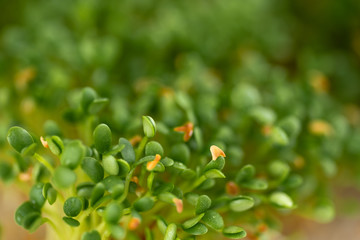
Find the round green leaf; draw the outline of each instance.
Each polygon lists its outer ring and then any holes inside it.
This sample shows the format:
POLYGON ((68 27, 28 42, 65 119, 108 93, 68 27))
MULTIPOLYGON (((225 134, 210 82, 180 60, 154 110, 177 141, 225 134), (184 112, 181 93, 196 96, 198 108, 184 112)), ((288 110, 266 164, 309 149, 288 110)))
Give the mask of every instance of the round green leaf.
POLYGON ((251 180, 241 183, 241 185, 242 187, 254 190, 266 190, 268 188, 268 184, 265 180, 261 179, 251 179, 251 180))
POLYGON ((28 230, 32 231, 38 228, 42 223, 41 215, 40 212, 32 212, 24 217, 23 223, 23 227, 28 230))
POLYGON ((23 150, 28 147, 34 143, 34 141, 31 135, 24 129, 20 127, 15 126, 10 128, 7 135, 7 139, 9 143, 17 152, 22 153, 23 150))
POLYGON ((78 227, 80 224, 80 222, 75 219, 74 219, 70 217, 63 217, 63 221, 69 225, 69 226, 74 227, 78 227))
POLYGON ((93 133, 93 135, 95 147, 98 151, 100 153, 104 153, 110 150, 111 149, 112 137, 111 131, 109 127, 105 124, 99 124, 95 129, 93 133))
POLYGON ((154 155, 158 154, 162 156, 163 156, 164 152, 163 148, 160 143, 159 143, 155 141, 151 141, 147 143, 145 147, 145 155, 154 155))
POLYGON ((76 179, 77 178, 75 173, 70 169, 62 166, 60 166, 54 171, 53 180, 57 187, 58 186, 60 188, 67 188, 71 186, 71 185, 75 183, 76 179))
POLYGON ((210 179, 213 178, 225 178, 225 176, 220 170, 216 169, 213 169, 209 170, 204 173, 205 177, 210 179))
POLYGON ((47 191, 47 199, 50 205, 52 205, 56 200, 57 196, 57 192, 54 188, 50 187, 47 191))
POLYGON ((192 235, 202 235, 207 233, 208 232, 208 228, 203 224, 201 223, 197 223, 196 225, 188 229, 184 229, 184 231, 192 235))
POLYGON ((135 161, 135 152, 133 147, 130 142, 126 139, 124 138, 120 138, 119 141, 119 145, 121 145, 121 144, 125 146, 122 150, 121 153, 122 158, 126 161, 130 163, 136 162, 135 161))
POLYGON ((81 142, 78 140, 73 140, 66 145, 62 154, 61 153, 61 157, 60 161, 62 165, 67 167, 71 169, 75 169, 81 162, 85 154, 85 149, 81 142))
POLYGON ((201 220, 205 213, 203 213, 193 218, 186 221, 182 224, 183 228, 183 229, 187 229, 193 227, 195 225, 201 220))
POLYGON ((286 134, 282 129, 278 127, 274 127, 271 131, 270 136, 271 141, 276 145, 284 146, 288 144, 289 142, 288 136, 286 134))
POLYGON ((104 156, 102 162, 103 162, 104 170, 110 175, 117 175, 119 172, 119 166, 117 160, 111 155, 106 155, 108 156, 104 156))
POLYGON ((86 232, 82 235, 81 240, 101 240, 101 237, 98 231, 94 230, 93 230, 89 232, 86 232))
POLYGON ((292 200, 286 193, 280 192, 275 192, 271 194, 269 198, 270 203, 271 203, 276 206, 282 208, 292 208, 294 205, 292 200))
POLYGON ((225 227, 223 230, 223 235, 228 238, 233 239, 240 239, 246 237, 246 232, 243 228, 236 226, 228 226, 230 227, 225 227))
POLYGON ((91 114, 95 114, 97 113, 104 108, 109 101, 107 98, 98 98, 94 100, 90 105, 88 109, 88 112, 91 114))
POLYGON ((142 117, 143 127, 144 135, 149 138, 151 138, 155 136, 156 130, 156 125, 154 120, 149 116, 144 116, 142 117))
POLYGON ((268 167, 269 174, 274 178, 279 179, 285 179, 290 171, 290 167, 285 163, 281 161, 277 160, 270 163, 268 167))
POLYGON ((202 195, 198 197, 196 205, 196 211, 195 209, 196 214, 199 214, 204 212, 210 208, 211 204, 211 199, 206 195, 202 195))
POLYGON ((241 168, 239 172, 237 174, 235 178, 235 180, 237 183, 241 183, 243 181, 249 180, 254 177, 255 173, 255 169, 253 165, 248 164, 241 168))
POLYGON ((31 188, 30 193, 30 200, 33 205, 37 208, 40 209, 44 204, 46 200, 43 195, 43 190, 44 184, 42 183, 37 183, 31 188))
POLYGON ((92 193, 90 199, 91 206, 94 206, 100 199, 104 194, 105 192, 105 187, 103 183, 100 182, 96 184, 92 191, 92 193))
POLYGON ((0 161, 0 179, 4 181, 8 180, 13 176, 12 171, 12 165, 6 162, 2 161, 0 161))
POLYGON ((106 207, 104 214, 104 218, 107 223, 117 224, 122 214, 122 206, 117 203, 114 202, 110 204, 106 207))
POLYGON ((214 169, 222 170, 224 168, 225 164, 225 158, 221 156, 219 156, 216 160, 212 160, 205 166, 204 171, 205 172, 209 170, 214 169))
POLYGON ((164 240, 175 240, 176 238, 177 228, 176 224, 172 223, 168 225, 165 232, 164 240))
POLYGON ((64 145, 60 137, 56 136, 51 136, 53 137, 47 137, 46 140, 48 144, 50 151, 54 154, 59 156, 64 150, 64 145))
POLYGON ((79 184, 77 187, 77 194, 79 197, 83 197, 87 199, 91 199, 90 198, 92 194, 92 191, 94 187, 94 184, 91 182, 86 182, 79 184))
POLYGON ((34 212, 39 213, 40 213, 40 211, 34 207, 34 206, 30 201, 26 201, 18 207, 15 213, 15 220, 18 225, 23 226, 24 220, 26 216, 34 212))
POLYGON ((213 210, 209 210, 207 211, 206 211, 204 216, 203 217, 201 221, 207 225, 215 230, 219 231, 223 229, 224 227, 224 222, 220 214, 213 210))
POLYGON ((81 102, 81 106, 83 110, 85 113, 89 113, 89 107, 93 101, 97 98, 97 93, 93 89, 89 87, 85 87, 82 91, 81 102))
POLYGON ((246 196, 238 196, 240 197, 236 197, 236 199, 232 200, 229 205, 230 209, 235 212, 240 212, 245 211, 253 207, 254 205, 254 199, 250 197, 246 196))
POLYGON ((124 160, 120 159, 117 159, 117 162, 119 167, 119 171, 118 175, 122 177, 127 176, 127 174, 128 174, 130 170, 130 166, 128 162, 124 160))
POLYGON ((180 143, 172 146, 169 157, 178 162, 180 162, 185 164, 189 161, 190 157, 190 150, 188 146, 184 143, 180 143))
POLYGON ((142 212, 150 210, 154 205, 155 204, 154 200, 150 197, 142 197, 134 202, 134 209, 139 212, 142 212))
POLYGON ((65 214, 70 217, 74 217, 78 215, 81 211, 83 207, 83 204, 79 197, 69 197, 65 202, 63 208, 65 214))
POLYGON ((81 166, 84 171, 90 178, 90 179, 96 183, 100 181, 104 178, 104 170, 102 166, 99 161, 91 157, 85 157, 82 162, 81 166))

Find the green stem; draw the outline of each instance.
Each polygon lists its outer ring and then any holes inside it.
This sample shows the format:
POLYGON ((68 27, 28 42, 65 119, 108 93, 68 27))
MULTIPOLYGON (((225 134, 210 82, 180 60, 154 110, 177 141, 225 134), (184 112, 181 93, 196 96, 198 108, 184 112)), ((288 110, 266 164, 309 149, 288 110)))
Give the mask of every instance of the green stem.
POLYGON ((189 192, 193 190, 204 182, 207 178, 203 175, 195 181, 186 192, 189 192))
POLYGON ((63 235, 63 233, 58 229, 56 225, 51 219, 44 217, 43 220, 49 223, 49 224, 59 237, 63 235))
POLYGON ((133 173, 135 169, 134 167, 128 174, 125 181, 125 185, 124 192, 120 198, 119 197, 118 202, 120 202, 120 203, 124 201, 126 199, 129 189, 130 180, 131 180, 133 173))
POLYGON ((148 140, 149 139, 145 136, 144 136, 139 145, 136 151, 136 159, 135 161, 139 160, 141 156, 146 144, 148 140))
POLYGON ((45 166, 50 172, 52 174, 54 173, 54 169, 49 162, 45 160, 42 156, 37 153, 35 153, 34 156, 37 160, 45 166))

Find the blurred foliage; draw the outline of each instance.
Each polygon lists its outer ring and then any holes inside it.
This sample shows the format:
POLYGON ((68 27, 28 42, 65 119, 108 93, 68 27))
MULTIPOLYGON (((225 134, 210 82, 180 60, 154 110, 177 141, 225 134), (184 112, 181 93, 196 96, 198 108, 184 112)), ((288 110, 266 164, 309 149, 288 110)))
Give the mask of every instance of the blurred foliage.
MULTIPOLYGON (((223 149, 228 156, 224 173, 240 187, 254 189, 260 203, 263 195, 273 200, 279 190, 288 193, 299 208, 295 212, 327 223, 335 216, 332 189, 333 179, 350 182, 357 188, 360 183, 360 108, 360 2, 355 0, 286 1, 274 0, 149 1, 51 0, 15 0, 10 3, 1 0, 0 31, 0 116, 1 178, 19 181, 19 172, 25 172, 34 161, 28 157, 22 158, 9 150, 6 141, 7 130, 12 126, 23 126, 34 136, 58 136, 64 139, 81 139, 85 145, 92 145, 92 132, 98 123, 108 123, 116 139, 121 136, 130 139, 142 130, 141 115, 151 115, 158 124, 156 140, 161 143, 166 154, 173 158, 179 158, 195 171, 197 165, 203 165, 210 145, 215 144, 223 149), (172 130, 189 121, 194 124, 194 136, 185 145, 180 134, 172 130), (85 109, 82 101, 83 88, 88 86, 94 88, 97 102, 85 109), (239 172, 247 164, 255 165, 256 178, 242 176, 239 172)), ((248 215, 256 213, 258 217, 245 216, 240 224, 249 218, 251 231, 263 222, 277 230, 278 223, 269 209, 258 202, 248 215)), ((212 189, 211 198, 222 196, 225 182, 221 182, 212 189)), ((229 219, 235 219, 238 215, 230 215, 229 219)), ((288 199, 280 197, 285 205, 288 199)), ((245 190, 241 194, 254 194, 245 190)))

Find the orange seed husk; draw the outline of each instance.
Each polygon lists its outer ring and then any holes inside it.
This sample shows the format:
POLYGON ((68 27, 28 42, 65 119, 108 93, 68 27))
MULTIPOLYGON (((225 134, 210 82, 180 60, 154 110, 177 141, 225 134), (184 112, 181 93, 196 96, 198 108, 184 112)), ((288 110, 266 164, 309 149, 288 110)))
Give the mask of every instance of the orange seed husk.
POLYGON ((172 199, 175 204, 177 212, 180 213, 183 211, 183 202, 182 200, 177 198, 174 198, 172 199))
POLYGON ((147 163, 147 170, 150 171, 154 169, 159 161, 160 161, 161 157, 159 154, 156 154, 155 158, 154 160, 147 163))
POLYGON ((212 156, 212 160, 215 160, 220 156, 226 157, 225 153, 218 147, 214 145, 213 144, 210 148, 210 151, 212 156))

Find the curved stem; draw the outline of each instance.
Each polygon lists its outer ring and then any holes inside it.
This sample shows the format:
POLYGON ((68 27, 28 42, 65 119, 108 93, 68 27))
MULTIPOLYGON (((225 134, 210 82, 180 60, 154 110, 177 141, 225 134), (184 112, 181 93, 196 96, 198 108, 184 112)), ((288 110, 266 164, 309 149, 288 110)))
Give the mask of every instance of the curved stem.
POLYGON ((50 172, 52 174, 54 173, 54 169, 49 162, 42 157, 42 156, 37 153, 35 153, 34 156, 37 160, 45 166, 50 172))

